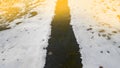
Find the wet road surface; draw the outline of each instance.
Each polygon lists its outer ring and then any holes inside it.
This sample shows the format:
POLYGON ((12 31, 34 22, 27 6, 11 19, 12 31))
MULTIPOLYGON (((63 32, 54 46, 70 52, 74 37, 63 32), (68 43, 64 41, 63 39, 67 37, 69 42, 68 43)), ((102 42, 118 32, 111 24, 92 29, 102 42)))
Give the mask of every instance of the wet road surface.
POLYGON ((82 68, 82 66, 80 56, 81 56, 79 52, 79 45, 77 44, 75 36, 71 26, 70 25, 70 18, 71 18, 70 14, 70 10, 68 6, 68 1, 66 0, 58 0, 57 4, 56 5, 55 15, 51 25, 52 25, 51 38, 49 40, 49 44, 47 50, 47 54, 45 67, 43 68, 82 68))

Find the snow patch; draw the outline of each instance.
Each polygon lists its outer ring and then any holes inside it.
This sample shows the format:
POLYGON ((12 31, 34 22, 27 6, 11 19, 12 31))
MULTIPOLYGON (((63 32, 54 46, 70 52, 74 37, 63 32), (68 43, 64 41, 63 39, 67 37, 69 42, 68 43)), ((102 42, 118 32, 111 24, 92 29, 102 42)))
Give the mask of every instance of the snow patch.
POLYGON ((114 0, 114 2, 113 1, 113 0, 79 0, 69 0, 69 4, 71 11, 71 19, 72 17, 71 24, 72 26, 76 37, 79 44, 80 50, 81 55, 82 53, 82 60, 83 68, 120 68, 120 64, 119 66, 120 60, 120 38, 120 30, 119 26, 120 24, 118 18, 114 17, 118 14, 119 9, 114 7, 116 6, 115 2, 116 3, 119 4, 118 0, 114 0), (106 5, 109 5, 110 7, 110 9, 106 10, 106 13, 102 11, 106 5), (116 12, 111 10, 111 7, 113 7, 116 9, 116 12), (107 1, 111 1, 112 2, 107 2, 107 1), (110 5, 113 4, 114 3, 114 5, 110 5), (95 19, 94 17, 95 15, 95 19), (101 2, 102 1, 104 2, 101 2), (102 22, 104 23, 101 23, 102 22))
POLYGON ((33 17, 29 18, 26 16, 22 17, 21 19, 17 19, 10 23, 12 24, 8 25, 13 28, 6 30, 0 32, 0 68, 43 68, 45 63, 46 55, 46 48, 48 44, 49 34, 50 36, 51 30, 51 26, 50 26, 52 19, 54 15, 54 9, 56 1, 57 0, 45 0, 47 1, 43 2, 43 5, 37 7, 32 10, 33 11, 35 11, 39 14, 33 17), (20 24, 16 25, 16 22, 21 22, 20 24))

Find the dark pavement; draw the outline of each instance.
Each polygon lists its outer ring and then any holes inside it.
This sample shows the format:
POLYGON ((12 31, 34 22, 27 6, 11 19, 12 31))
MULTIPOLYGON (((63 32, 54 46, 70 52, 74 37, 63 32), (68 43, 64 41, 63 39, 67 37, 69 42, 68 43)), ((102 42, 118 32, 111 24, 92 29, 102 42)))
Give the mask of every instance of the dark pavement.
POLYGON ((68 1, 66 0, 58 0, 56 7, 55 14, 57 15, 55 15, 51 25, 52 25, 51 38, 49 40, 49 44, 47 50, 47 54, 45 67, 43 68, 82 68, 82 66, 80 56, 81 56, 79 52, 79 45, 77 44, 75 36, 71 26, 70 25, 70 21, 71 17, 70 14, 70 10, 68 6, 68 1))

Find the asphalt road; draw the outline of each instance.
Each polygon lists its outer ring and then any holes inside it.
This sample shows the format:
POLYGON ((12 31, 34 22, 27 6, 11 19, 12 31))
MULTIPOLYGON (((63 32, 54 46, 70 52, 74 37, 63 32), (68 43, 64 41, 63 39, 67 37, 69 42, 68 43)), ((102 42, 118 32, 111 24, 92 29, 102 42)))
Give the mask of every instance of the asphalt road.
POLYGON ((81 56, 79 52, 79 45, 77 44, 75 36, 71 26, 70 25, 70 21, 71 17, 70 14, 70 10, 68 6, 68 1, 66 0, 58 0, 57 4, 56 5, 55 15, 51 25, 52 25, 51 38, 49 40, 49 44, 47 50, 47 54, 45 67, 43 68, 82 68, 82 66, 80 56, 81 56))

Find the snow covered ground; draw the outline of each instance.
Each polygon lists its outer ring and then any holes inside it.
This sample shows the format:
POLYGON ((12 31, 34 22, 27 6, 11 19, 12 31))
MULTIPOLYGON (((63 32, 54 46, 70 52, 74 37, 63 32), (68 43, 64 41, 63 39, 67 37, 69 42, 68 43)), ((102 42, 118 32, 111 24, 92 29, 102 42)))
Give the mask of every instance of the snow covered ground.
POLYGON ((82 60, 83 68, 120 68, 120 15, 120 6, 119 8, 120 3, 119 0, 69 0, 69 7, 70 5, 72 19, 71 20, 71 24, 73 27, 75 35, 80 46, 78 46, 82 49, 80 51, 82 55, 82 60))
MULTIPOLYGON (((80 52, 82 55, 82 60, 83 68, 120 68, 120 64, 119 66, 120 60, 120 27, 119 29, 120 23, 120 10, 119 8, 120 4, 119 0, 69 0, 69 7, 70 5, 72 19, 71 20, 71 24, 73 27, 74 32, 78 43, 79 43, 80 47, 80 52)), ((14 20, 10 25, 12 28, 7 30, 1 31, 0 32, 0 68, 43 68, 45 63, 46 54, 46 50, 45 48, 47 47, 48 43, 49 36, 51 32, 51 26, 50 26, 52 19, 54 15, 55 5, 57 0, 46 0, 46 1, 42 3, 42 5, 30 11, 31 12, 37 12, 37 16, 31 17, 29 13, 25 16, 19 19, 14 20)))
POLYGON ((1 31, 0 32, 0 68, 43 68, 45 63, 46 53, 46 48, 48 44, 48 39, 51 32, 51 26, 50 26, 52 19, 54 15, 54 9, 56 2, 56 0, 46 0, 45 2, 41 3, 41 5, 34 9, 29 12, 33 12, 37 13, 37 15, 33 17, 30 17, 30 14, 28 14, 25 16, 19 19, 14 20, 14 21, 9 25, 13 27, 12 28, 7 30, 1 31), (16 25, 17 23, 17 27, 16 25), (31 18, 28 18, 29 17, 31 18))

